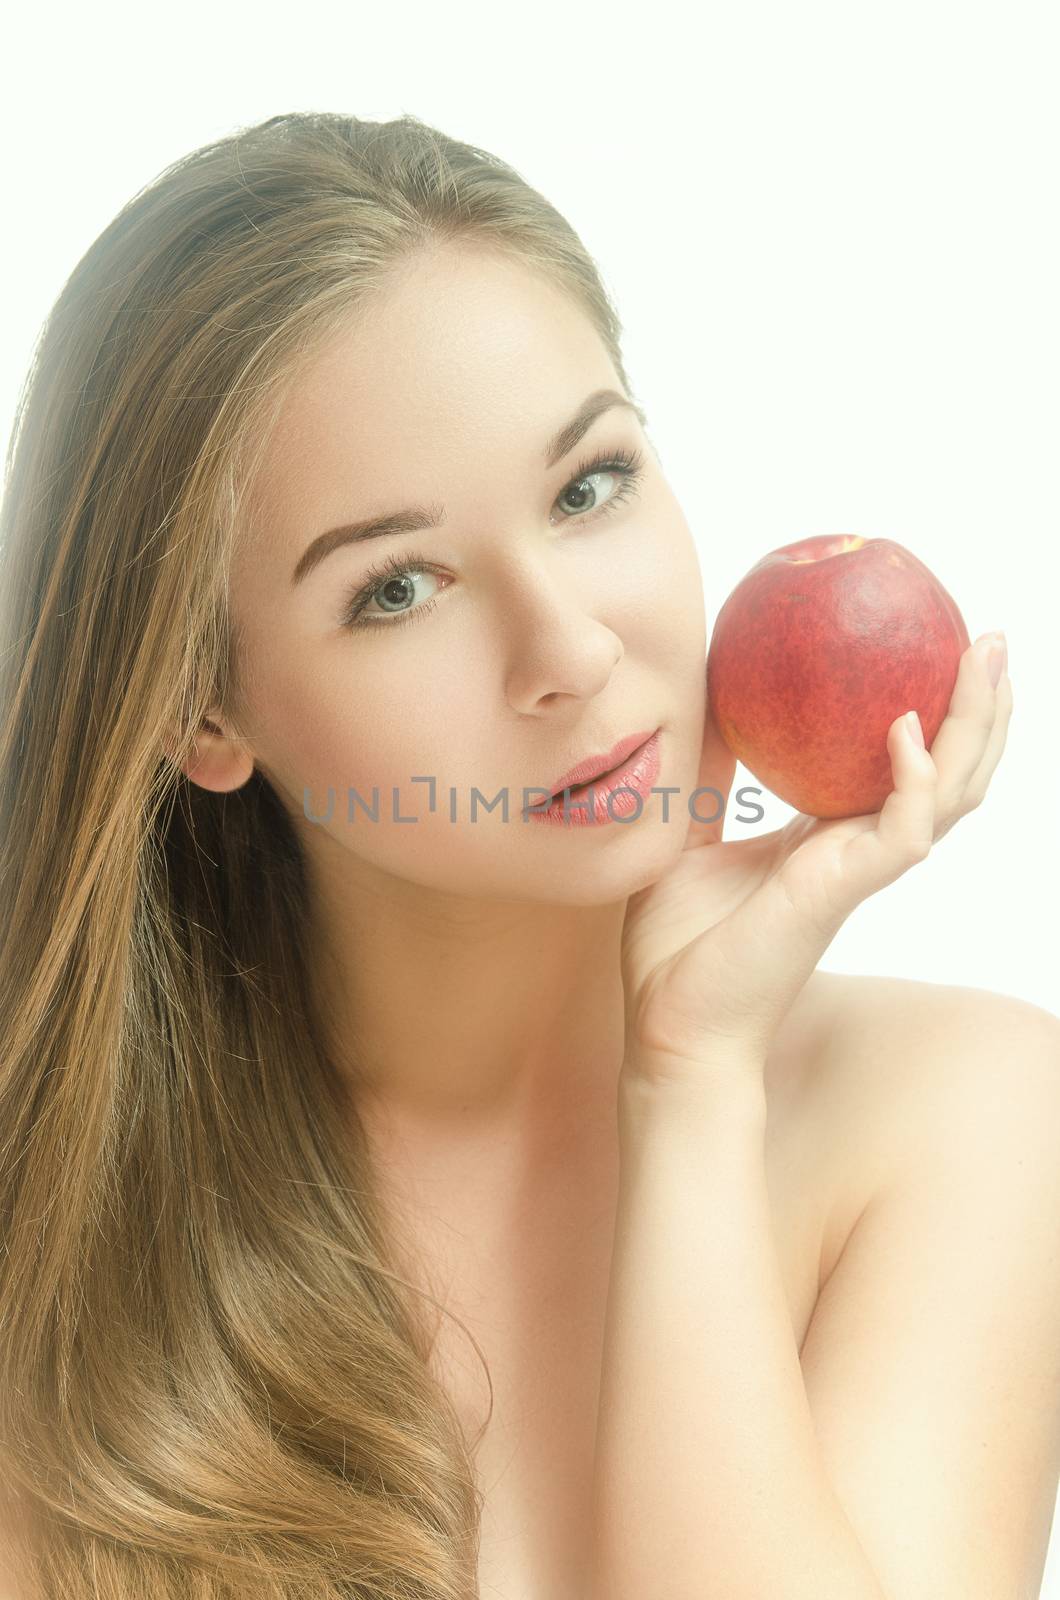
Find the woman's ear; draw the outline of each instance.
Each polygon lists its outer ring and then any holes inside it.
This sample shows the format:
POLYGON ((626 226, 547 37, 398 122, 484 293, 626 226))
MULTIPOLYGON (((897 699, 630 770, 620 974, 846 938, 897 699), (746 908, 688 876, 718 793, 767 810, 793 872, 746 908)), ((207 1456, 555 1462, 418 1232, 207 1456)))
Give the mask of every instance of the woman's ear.
MULTIPOLYGON (((191 781, 208 790, 224 793, 240 788, 254 771, 254 757, 246 741, 234 732, 221 712, 214 707, 210 716, 203 718, 195 738, 192 752, 180 760, 181 769, 191 781)), ((176 759, 176 740, 166 740, 163 747, 170 758, 176 759)))

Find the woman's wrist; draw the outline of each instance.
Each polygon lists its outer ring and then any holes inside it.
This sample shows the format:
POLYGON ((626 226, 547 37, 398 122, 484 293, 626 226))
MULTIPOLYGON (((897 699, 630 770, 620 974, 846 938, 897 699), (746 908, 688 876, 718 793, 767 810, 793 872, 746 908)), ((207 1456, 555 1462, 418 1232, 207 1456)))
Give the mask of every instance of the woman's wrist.
POLYGON ((744 1117, 765 1123, 766 1107, 764 1075, 766 1052, 749 1042, 720 1040, 710 1047, 698 1047, 693 1055, 662 1049, 628 1048, 619 1077, 620 1117, 628 1119, 683 1117, 744 1117))

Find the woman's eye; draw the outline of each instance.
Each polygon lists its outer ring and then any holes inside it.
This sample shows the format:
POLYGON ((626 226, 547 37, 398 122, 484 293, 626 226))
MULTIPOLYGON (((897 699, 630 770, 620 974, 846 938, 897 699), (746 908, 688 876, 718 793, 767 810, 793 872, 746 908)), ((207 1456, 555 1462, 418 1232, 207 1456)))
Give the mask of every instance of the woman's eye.
MULTIPOLYGON (((389 557, 381 566, 370 571, 365 581, 351 597, 341 625, 352 630, 362 627, 392 627, 417 620, 433 610, 438 602, 432 597, 416 606, 416 586, 424 580, 439 578, 424 558, 414 555, 400 560, 389 557)), ((591 521, 610 512, 639 492, 639 481, 643 474, 643 459, 640 451, 628 452, 624 450, 605 454, 582 464, 557 497, 553 507, 564 507, 562 515, 550 515, 549 521, 554 525, 561 521, 591 521), (618 486, 601 501, 592 480, 602 477, 618 479, 618 486), (571 496, 582 503, 570 505, 571 496)))
MULTIPOLYGON (((375 626, 379 616, 393 616, 399 619, 418 614, 409 609, 416 598, 415 586, 436 575, 419 566, 411 566, 404 564, 367 591, 360 591, 347 618, 348 626, 375 626), (379 612, 366 610, 369 605, 378 605, 379 612)), ((430 601, 418 610, 433 609, 434 601, 430 601)), ((384 620, 383 626, 394 625, 384 620)))
POLYGON ((629 460, 612 460, 579 472, 578 476, 568 483, 557 498, 556 505, 561 506, 572 493, 584 501, 587 495, 591 495, 591 504, 579 503, 572 508, 573 515, 589 515, 611 509, 629 498, 636 492, 636 481, 640 474, 639 467, 629 460), (587 490, 585 486, 595 477, 612 477, 618 479, 618 488, 600 504, 596 489, 587 490))

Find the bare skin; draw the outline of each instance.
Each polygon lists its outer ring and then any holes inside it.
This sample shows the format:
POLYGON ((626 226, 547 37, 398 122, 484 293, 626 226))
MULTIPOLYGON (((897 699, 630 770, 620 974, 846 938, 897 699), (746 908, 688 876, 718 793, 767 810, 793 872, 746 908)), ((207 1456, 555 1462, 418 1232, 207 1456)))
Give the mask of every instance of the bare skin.
MULTIPOLYGON (((190 779, 218 792, 240 787, 257 766, 277 791, 305 848, 313 899, 308 957, 315 993, 358 1117, 370 1136, 409 1266, 479 1340, 495 1386, 494 1416, 476 1454, 485 1507, 481 1600, 576 1600, 619 1169, 615 1095, 625 1047, 619 945, 628 897, 663 877, 682 853, 704 737, 705 583, 691 533, 634 409, 614 407, 548 469, 545 447, 590 393, 622 384, 587 317, 547 283, 496 257, 446 247, 408 261, 379 300, 302 373, 279 419, 232 576, 231 610, 246 642, 238 679, 238 715, 215 707, 186 768, 190 779), (677 789, 668 818, 657 795, 632 824, 560 830, 519 820, 524 788, 549 787, 574 763, 631 733, 660 728, 661 784, 677 789), (446 509, 438 527, 338 548, 296 582, 292 574, 324 529, 412 506, 446 509), (636 493, 605 516, 593 513, 620 493, 621 473, 578 464, 620 448, 643 456, 636 493), (378 620, 353 629, 348 606, 372 565, 393 555, 406 576, 374 583, 368 608, 378 620), (379 821, 347 820, 345 796, 380 797, 379 821), (472 788, 488 798, 507 788, 513 810, 468 812, 472 788), (435 779, 435 809, 414 774, 435 779)), ((800 1353, 819 1295, 867 1203, 890 1176, 884 1086, 864 1069, 862 1011, 882 981, 816 972, 796 999, 769 1052, 767 1161, 776 1240, 800 1353)), ((459 1327, 442 1318, 433 1360, 473 1441, 490 1403, 480 1364, 459 1327)), ((888 1034, 874 1003, 875 1047, 888 1034)))
MULTIPOLYGON (((702 745, 706 621, 695 541, 634 411, 615 407, 550 472, 542 470, 543 445, 590 392, 621 383, 586 317, 543 282, 485 255, 440 251, 411 263, 371 315, 306 370, 278 422, 266 473, 254 487, 255 522, 235 561, 230 607, 247 641, 237 723, 218 706, 187 769, 191 779, 220 792, 240 786, 257 765, 280 794, 305 845, 314 891, 313 974, 338 1059, 348 1064, 356 1113, 371 1136, 409 1266, 479 1340, 495 1385, 495 1413, 475 1457, 486 1497, 482 1552, 483 1597, 571 1593, 580 1553, 618 1175, 615 1092, 625 1036, 618 948, 627 895, 662 876, 680 853, 702 745), (485 813, 450 821, 445 794, 510 790, 515 818, 523 786, 548 786, 577 760, 634 731, 662 727, 660 783, 679 788, 667 822, 656 799, 633 825, 557 830, 485 813), (337 524, 410 505, 443 503, 443 527, 336 551, 295 584, 291 574, 316 534, 337 524), (418 550, 437 571, 405 586, 410 611, 436 607, 406 627, 384 617, 400 587, 375 591, 367 609, 385 619, 354 632, 342 625, 350 595, 382 552, 410 559, 418 550), (622 487, 614 471, 576 480, 578 462, 619 447, 643 453, 639 493, 612 514, 588 517, 622 487), (342 802, 350 785, 368 799, 376 783, 384 802, 378 823, 348 823, 342 802), (413 774, 435 776, 439 803, 433 814, 413 774), (410 824, 396 823, 386 803, 395 784, 410 824), (339 799, 332 819, 322 818, 330 785, 339 799)), ((769 1077, 778 1227, 797 1328, 810 1320, 833 1206, 834 1163, 820 1167, 801 1105, 823 1045, 823 1021, 840 980, 815 973, 775 1041, 769 1077)), ((434 1362, 473 1441, 488 1413, 489 1393, 478 1357, 454 1321, 441 1318, 434 1362)))
MULTIPOLYGON (((592 1136, 567 1149, 562 1165, 515 1196, 485 1179, 434 1186, 422 1168, 422 1151, 390 1159, 389 1170, 405 1201, 402 1211, 413 1249, 431 1268, 419 1277, 471 1331, 488 1363, 494 1391, 492 1416, 476 1450, 476 1469, 484 1500, 479 1572, 481 1600, 576 1600, 584 1558, 602 1339, 618 1182, 618 1152, 613 1118, 602 1111, 592 1136)), ((865 1199, 864 1187, 873 1165, 857 1158, 856 1130, 842 1126, 824 1077, 838 1065, 828 1046, 837 1013, 855 1011, 864 980, 818 971, 788 1015, 769 1059, 767 1163, 778 1247, 796 1337, 801 1347, 820 1290, 865 1199)), ((434 1353, 434 1370, 454 1400, 469 1441, 476 1441, 489 1410, 489 1390, 480 1360, 465 1333, 449 1318, 442 1318, 434 1353)), ((870 1116, 860 1146, 866 1151, 870 1116)))
POLYGON ((616 405, 549 470, 544 446, 591 393, 621 382, 586 315, 555 289, 507 262, 450 249, 408 262, 368 315, 306 368, 277 424, 232 577, 230 610, 247 639, 240 724, 220 714, 201 734, 190 776, 213 790, 237 788, 257 765, 280 795, 305 846, 314 890, 313 964, 340 1052, 356 1037, 364 1046, 352 1066, 362 1096, 440 1133, 447 1122, 533 1141, 590 1074, 617 1072, 624 1032, 617 946, 627 895, 661 875, 679 854, 687 829, 687 803, 666 822, 657 796, 635 824, 561 830, 521 820, 523 787, 547 788, 576 762, 635 732, 662 727, 660 782, 694 790, 702 735, 706 642, 703 580, 693 537, 634 410, 616 405), (333 525, 409 506, 445 507, 442 526, 339 548, 295 583, 291 574, 315 537, 333 525), (392 555, 422 575, 374 596, 360 629, 342 626, 350 597, 372 565, 392 555), (619 448, 642 453, 644 476, 630 499, 615 469, 578 480, 580 461, 619 448), (379 820, 346 819, 349 788, 369 799, 376 785, 381 799, 379 820), (511 809, 469 815, 472 788, 491 798, 507 788, 511 809), (436 780, 433 812, 417 775, 436 780))

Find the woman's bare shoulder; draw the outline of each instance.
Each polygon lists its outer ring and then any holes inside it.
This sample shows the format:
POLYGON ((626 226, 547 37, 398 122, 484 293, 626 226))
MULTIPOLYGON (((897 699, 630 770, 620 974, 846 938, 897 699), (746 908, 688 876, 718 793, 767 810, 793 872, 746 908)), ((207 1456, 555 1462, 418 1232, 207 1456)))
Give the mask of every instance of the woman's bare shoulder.
POLYGON ((845 1083, 852 1092, 870 1091, 878 1083, 890 1088, 901 1076, 937 1067, 939 1076, 959 1070, 966 1061, 969 1040, 981 1038, 984 1029, 998 1043, 1014 1032, 1049 1036, 1060 1030, 1060 1017, 1022 998, 989 989, 880 975, 852 975, 819 971, 814 974, 815 992, 811 1005, 824 1020, 823 1039, 829 1048, 821 1053, 819 1067, 831 1093, 845 1083))
POLYGON ((930 1161, 959 1135, 964 1119, 990 1118, 1000 1096, 1011 1101, 1025 1078, 1029 1109, 1040 1091, 1055 1099, 1060 1091, 1060 1018, 1026 1000, 991 990, 880 975, 842 974, 817 970, 801 999, 790 1028, 799 1139, 817 1150, 829 1219, 821 1257, 824 1278, 868 1203, 910 1163, 930 1161))
POLYGON ((1060 1028, 1060 1017, 1022 998, 987 989, 880 975, 839 974, 818 969, 807 986, 804 1018, 812 1020, 811 1035, 817 1047, 809 1076, 829 1098, 844 1087, 851 1093, 868 1092, 881 1083, 892 1086, 896 1077, 937 1063, 940 1073, 959 1069, 968 1039, 985 1028, 1001 1039, 1014 1029, 1048 1034, 1060 1028))

